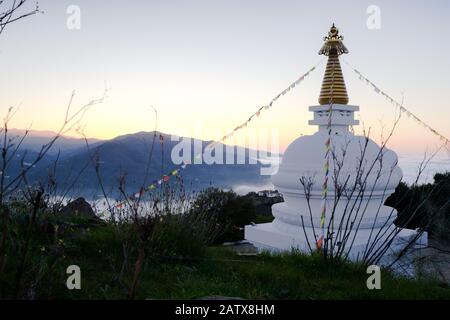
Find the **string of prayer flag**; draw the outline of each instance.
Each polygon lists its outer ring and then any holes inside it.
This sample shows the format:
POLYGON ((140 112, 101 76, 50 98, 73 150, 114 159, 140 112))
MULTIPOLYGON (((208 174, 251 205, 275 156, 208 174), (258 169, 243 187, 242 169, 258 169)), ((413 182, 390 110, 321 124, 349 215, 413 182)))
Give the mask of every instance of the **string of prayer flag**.
POLYGON ((267 105, 262 106, 243 123, 235 128, 235 129, 221 139, 217 141, 210 143, 206 148, 213 148, 216 144, 224 142, 233 136, 238 131, 248 126, 249 123, 255 118, 259 118, 262 111, 266 111, 273 107, 273 106, 281 97, 285 95, 291 91, 296 87, 310 75, 322 61, 321 61, 309 70, 280 93, 273 98, 267 105))
POLYGON ((440 133, 422 120, 406 108, 402 104, 398 102, 381 89, 361 73, 360 71, 353 67, 347 62, 345 63, 358 75, 360 80, 373 88, 376 93, 381 95, 390 103, 396 107, 409 118, 413 118, 412 119, 438 137, 439 137, 440 141, 444 143, 447 150, 450 151, 450 141, 447 137, 440 133))

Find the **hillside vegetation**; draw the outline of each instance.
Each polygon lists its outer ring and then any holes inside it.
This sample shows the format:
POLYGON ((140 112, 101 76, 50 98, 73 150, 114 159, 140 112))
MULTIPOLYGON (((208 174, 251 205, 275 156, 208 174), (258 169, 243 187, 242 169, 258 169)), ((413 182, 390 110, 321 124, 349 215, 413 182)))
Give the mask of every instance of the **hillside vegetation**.
POLYGON ((278 255, 262 254, 254 256, 242 256, 217 244, 227 240, 239 240, 242 235, 240 227, 259 217, 251 209, 251 199, 228 192, 212 189, 202 192, 183 214, 176 213, 178 208, 171 206, 172 211, 156 212, 144 218, 136 216, 129 212, 128 218, 105 222, 91 215, 76 211, 72 213, 46 202, 45 197, 40 190, 31 192, 29 202, 22 198, 1 206, 2 217, 7 217, 7 224, 2 223, 1 230, 7 230, 6 252, 0 274, 0 298, 37 299, 192 299, 213 295, 241 297, 247 299, 450 299, 450 290, 447 285, 426 279, 413 280, 395 276, 386 270, 382 270, 382 289, 370 291, 366 286, 367 275, 365 266, 339 261, 326 260, 320 255, 305 255, 294 253, 278 255), (68 290, 66 286, 67 275, 66 270, 69 265, 77 265, 81 268, 82 290, 68 290), (250 214, 233 214, 239 208, 250 214))

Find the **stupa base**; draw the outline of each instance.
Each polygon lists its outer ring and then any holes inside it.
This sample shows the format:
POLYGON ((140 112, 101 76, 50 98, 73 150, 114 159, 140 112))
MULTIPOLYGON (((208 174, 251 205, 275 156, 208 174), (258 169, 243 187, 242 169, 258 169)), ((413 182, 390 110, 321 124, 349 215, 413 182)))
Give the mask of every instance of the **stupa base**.
MULTIPOLYGON (((245 239, 254 245, 260 252, 264 251, 275 252, 288 252, 295 250, 306 253, 310 253, 308 242, 313 249, 315 248, 313 229, 309 228, 298 228, 297 234, 288 234, 280 231, 271 223, 248 226, 245 227, 245 239)), ((399 252, 404 249, 407 244, 417 235, 417 231, 404 229, 396 237, 383 257, 380 264, 383 265, 387 264, 394 259, 399 252)), ((369 237, 373 240, 379 229, 374 229, 371 236, 371 229, 362 229, 358 231, 347 257, 353 261, 360 261, 366 249, 369 237)), ((427 247, 427 233, 423 233, 415 242, 414 247, 427 247)), ((350 247, 348 240, 347 248, 350 247)), ((349 239, 353 239, 352 235, 349 239)), ((384 231, 379 234, 384 234, 384 231)))

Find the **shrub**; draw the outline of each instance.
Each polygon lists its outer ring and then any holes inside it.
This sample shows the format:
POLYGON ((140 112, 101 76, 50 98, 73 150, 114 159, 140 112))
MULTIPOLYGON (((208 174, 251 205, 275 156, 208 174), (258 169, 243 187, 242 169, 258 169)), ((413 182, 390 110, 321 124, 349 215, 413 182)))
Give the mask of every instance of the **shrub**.
POLYGON ((191 210, 190 214, 196 216, 200 215, 216 221, 219 230, 211 243, 218 244, 229 241, 238 241, 244 239, 243 227, 253 221, 256 216, 256 212, 252 200, 246 197, 239 196, 232 191, 225 191, 215 188, 210 188, 201 192, 194 201, 191 210))
POLYGON ((398 210, 398 215, 395 222, 397 226, 413 229, 421 228, 429 232, 431 236, 450 241, 450 172, 442 174, 439 173, 434 176, 434 184, 417 185, 409 186, 402 182, 397 188, 395 192, 387 199, 385 204, 398 210))

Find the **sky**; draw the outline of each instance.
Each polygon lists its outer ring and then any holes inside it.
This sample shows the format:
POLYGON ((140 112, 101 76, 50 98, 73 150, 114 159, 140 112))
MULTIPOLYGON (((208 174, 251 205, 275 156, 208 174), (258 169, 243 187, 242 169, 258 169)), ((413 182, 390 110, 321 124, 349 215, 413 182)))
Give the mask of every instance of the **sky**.
MULTIPOLYGON (((282 151, 298 136, 315 132, 317 128, 307 125, 312 117, 307 108, 317 103, 326 62, 317 54, 332 23, 336 23, 350 52, 342 58, 361 71, 382 89, 403 103, 407 108, 445 136, 450 137, 450 67, 448 34, 450 29, 450 3, 445 0, 418 1, 382 0, 359 1, 177 0, 129 0, 125 1, 111 0, 40 0, 39 5, 44 14, 38 14, 10 25, 0 36, 0 114, 4 115, 10 106, 20 107, 10 126, 18 128, 32 127, 37 130, 56 130, 62 122, 71 93, 75 89, 74 108, 102 95, 106 86, 108 90, 106 101, 89 109, 82 121, 85 135, 106 140, 123 134, 154 130, 154 113, 150 106, 158 110, 158 130, 168 133, 206 139, 217 139, 242 122, 319 61, 319 67, 299 86, 254 122, 248 130, 271 130, 277 132, 282 151), (380 10, 380 28, 369 28, 366 21, 373 16, 366 9, 375 4, 380 10), (67 24, 75 15, 67 9, 74 5, 80 9, 80 29, 68 28, 67 24)), ((358 117, 366 129, 370 127, 375 140, 392 125, 395 113, 393 107, 359 80, 343 60, 342 65, 351 104, 360 106, 358 117)), ((440 140, 409 118, 402 118, 390 145, 396 151, 420 153, 437 147, 440 140)))

